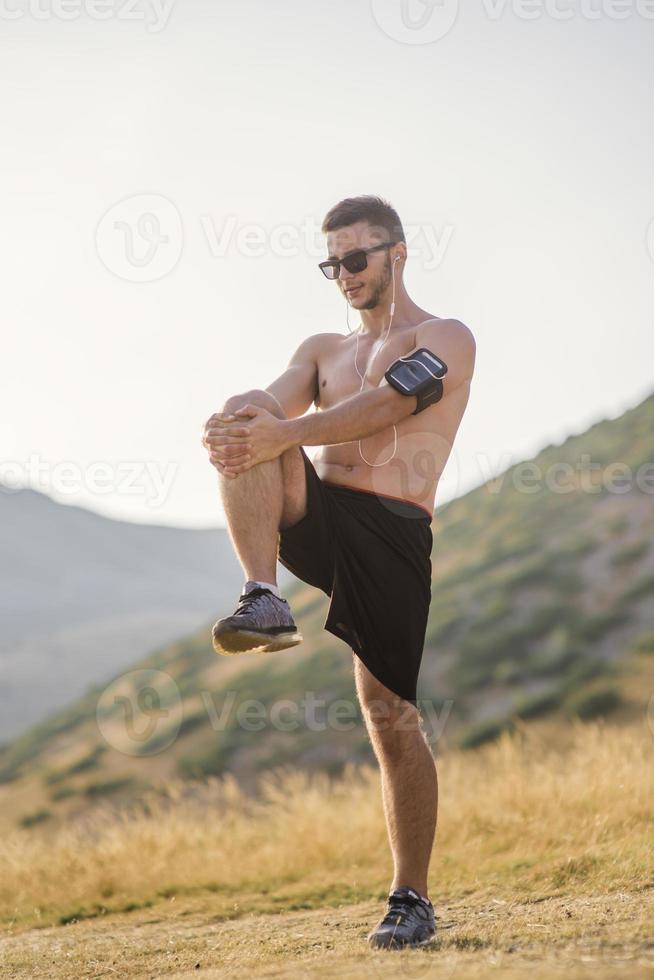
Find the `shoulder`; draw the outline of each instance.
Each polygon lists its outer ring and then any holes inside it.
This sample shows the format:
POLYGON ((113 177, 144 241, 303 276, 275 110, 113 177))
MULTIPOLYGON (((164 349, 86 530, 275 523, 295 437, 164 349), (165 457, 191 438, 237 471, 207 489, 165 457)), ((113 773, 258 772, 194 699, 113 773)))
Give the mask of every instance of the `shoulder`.
POLYGON ((344 335, 340 333, 329 332, 315 334, 308 337, 302 343, 308 347, 319 350, 338 342, 344 340, 344 335))
POLYGON ((319 357, 332 345, 339 340, 343 340, 343 335, 335 333, 318 333, 305 338, 298 346, 293 357, 296 359, 315 359, 319 357))
POLYGON ((343 333, 331 332, 325 332, 313 335, 312 340, 319 346, 324 346, 336 343, 343 340, 345 335, 343 333))
POLYGON ((426 347, 443 360, 448 366, 449 381, 456 385, 471 378, 474 371, 476 352, 476 342, 473 334, 469 327, 459 320, 451 318, 443 319, 431 318, 424 321, 416 327, 416 347, 426 347))
POLYGON ((474 335, 468 326, 458 319, 450 318, 438 318, 434 317, 425 320, 416 327, 416 342, 431 340, 436 342, 441 340, 449 344, 454 344, 470 350, 476 350, 476 344, 474 335))
POLYGON ((324 355, 345 339, 343 334, 332 332, 325 332, 312 335, 304 342, 307 346, 307 348, 316 359, 324 355))

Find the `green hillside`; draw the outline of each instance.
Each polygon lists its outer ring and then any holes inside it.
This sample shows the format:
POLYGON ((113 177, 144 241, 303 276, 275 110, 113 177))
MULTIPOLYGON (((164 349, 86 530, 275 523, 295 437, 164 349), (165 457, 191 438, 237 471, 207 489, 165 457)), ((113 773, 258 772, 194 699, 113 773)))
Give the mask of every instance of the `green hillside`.
MULTIPOLYGON (((508 469, 499 477, 438 509, 434 524, 432 603, 418 693, 428 735, 437 752, 449 743, 472 747, 528 719, 558 725, 573 717, 611 716, 617 721, 642 711, 651 690, 654 636, 654 394, 618 419, 605 421, 508 469)), ((42 823, 77 814, 98 800, 122 801, 170 778, 190 780, 232 771, 247 788, 270 767, 288 765, 339 773, 347 761, 373 761, 355 701, 350 650, 322 629, 330 600, 301 582, 286 593, 306 642, 301 647, 266 656, 216 657, 210 645, 209 626, 182 642, 156 652, 135 667, 163 672, 175 680, 156 693, 157 722, 150 738, 135 739, 127 752, 105 732, 124 727, 125 702, 138 694, 128 673, 117 678, 111 704, 104 694, 100 715, 95 713, 103 688, 92 688, 84 698, 0 750, 0 808, 9 822, 42 823)))

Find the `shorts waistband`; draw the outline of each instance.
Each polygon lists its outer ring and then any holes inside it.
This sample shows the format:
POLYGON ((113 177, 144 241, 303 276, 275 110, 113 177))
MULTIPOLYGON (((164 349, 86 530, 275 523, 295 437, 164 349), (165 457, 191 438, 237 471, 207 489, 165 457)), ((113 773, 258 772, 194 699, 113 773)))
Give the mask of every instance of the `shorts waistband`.
POLYGON ((399 516, 428 518, 430 522, 433 520, 433 514, 427 508, 412 501, 390 495, 355 487, 351 487, 326 480, 320 481, 332 490, 343 491, 347 494, 363 494, 374 497, 382 501, 385 499, 404 506, 398 508, 399 516), (401 514, 404 509, 406 514, 401 514))

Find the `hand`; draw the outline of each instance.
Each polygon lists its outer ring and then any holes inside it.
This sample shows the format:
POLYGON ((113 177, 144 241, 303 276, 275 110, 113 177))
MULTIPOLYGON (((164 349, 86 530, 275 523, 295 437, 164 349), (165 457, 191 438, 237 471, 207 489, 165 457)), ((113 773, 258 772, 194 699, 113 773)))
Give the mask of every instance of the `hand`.
POLYGON ((235 459, 233 455, 225 461, 224 474, 235 476, 262 462, 277 458, 292 445, 288 438, 286 423, 262 407, 248 404, 234 412, 235 421, 246 421, 247 425, 233 431, 244 431, 243 448, 248 447, 242 459, 235 459))
POLYGON ((249 444, 243 426, 238 424, 239 420, 232 414, 224 413, 214 413, 205 424, 203 431, 202 445, 209 450, 209 457, 212 464, 224 475, 233 477, 237 475, 225 471, 226 463, 239 463, 245 461, 248 457, 249 444))

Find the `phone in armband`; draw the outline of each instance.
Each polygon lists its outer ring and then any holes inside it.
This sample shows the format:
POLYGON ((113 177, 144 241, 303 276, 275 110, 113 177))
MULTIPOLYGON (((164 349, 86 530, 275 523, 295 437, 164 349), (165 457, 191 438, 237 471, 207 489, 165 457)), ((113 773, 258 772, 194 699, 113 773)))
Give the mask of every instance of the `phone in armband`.
POLYGON ((415 395, 418 401, 417 406, 412 414, 415 415, 442 399, 443 389, 442 379, 447 374, 448 368, 444 361, 427 349, 423 347, 400 358, 391 365, 384 375, 389 384, 402 394, 407 396, 415 395))

